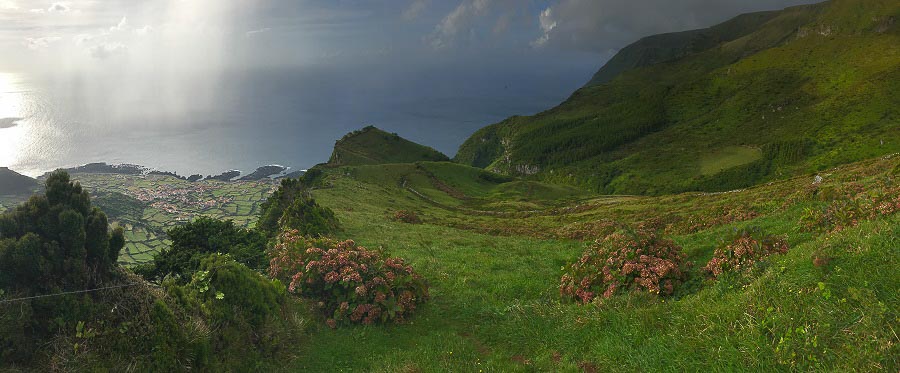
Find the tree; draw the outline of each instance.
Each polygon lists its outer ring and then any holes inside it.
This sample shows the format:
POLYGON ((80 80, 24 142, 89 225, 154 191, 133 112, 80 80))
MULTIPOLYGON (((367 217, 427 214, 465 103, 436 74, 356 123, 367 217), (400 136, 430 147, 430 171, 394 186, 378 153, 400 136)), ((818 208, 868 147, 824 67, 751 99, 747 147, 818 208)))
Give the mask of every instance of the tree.
POLYGON ((284 179, 280 187, 262 206, 262 211, 257 227, 272 240, 281 232, 288 229, 294 229, 299 231, 301 235, 310 236, 326 236, 334 233, 339 230, 339 224, 332 210, 318 204, 309 194, 308 188, 322 173, 321 169, 313 168, 306 173, 301 179, 284 179))
POLYGON ((81 288, 92 285, 110 276, 114 269, 120 252, 124 244, 124 232, 120 229, 110 230, 107 217, 100 209, 92 208, 88 193, 76 182, 72 182, 65 171, 55 171, 46 179, 46 194, 33 196, 30 200, 0 217, 0 287, 30 293, 45 291, 53 288, 66 289, 81 288))
POLYGON ((192 273, 200 266, 201 259, 212 253, 230 254, 235 260, 246 265, 251 268, 260 268, 266 264, 265 252, 267 239, 265 235, 256 230, 238 227, 231 221, 223 221, 202 217, 183 226, 170 229, 167 233, 172 243, 171 247, 167 250, 157 254, 154 258, 154 268, 142 271, 145 277, 163 278, 168 275, 173 275, 179 277, 181 282, 189 281, 192 273))

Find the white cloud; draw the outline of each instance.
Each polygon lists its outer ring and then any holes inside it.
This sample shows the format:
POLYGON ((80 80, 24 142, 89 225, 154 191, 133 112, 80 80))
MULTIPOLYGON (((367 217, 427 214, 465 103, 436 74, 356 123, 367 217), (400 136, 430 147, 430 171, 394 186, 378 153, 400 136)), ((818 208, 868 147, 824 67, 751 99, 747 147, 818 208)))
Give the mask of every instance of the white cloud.
POLYGON ((403 11, 401 15, 404 20, 410 21, 418 18, 424 11, 427 7, 430 0, 413 0, 413 2, 403 11))
POLYGON ((505 33, 512 25, 513 21, 527 12, 528 2, 520 0, 464 0, 438 23, 430 35, 425 39, 433 49, 442 49, 465 39, 469 40, 476 39, 481 35, 497 35, 505 33))
POLYGON ((140 36, 144 36, 149 34, 153 31, 153 27, 152 27, 148 25, 143 26, 145 27, 133 29, 133 34, 140 36))
POLYGON ((67 5, 63 3, 57 2, 58 3, 54 3, 46 10, 49 12, 67 12, 71 9, 67 5))
POLYGON ((3 0, 1 1, 0 2, 0 10, 19 10, 20 8, 14 1, 8 0, 3 0))
MULTIPOLYGON (((446 16, 442 20, 436 27, 431 36, 429 42, 432 47, 436 49, 440 49, 445 47, 454 42, 457 36, 462 30, 467 29, 473 20, 475 13, 475 7, 472 3, 467 1, 462 3, 446 16)), ((478 2, 483 4, 483 0, 478 2)))
POLYGON ((553 15, 552 7, 548 7, 540 13, 539 18, 539 22, 542 33, 542 35, 531 44, 536 47, 541 47, 548 43, 550 37, 550 33, 556 28, 558 24, 556 20, 554 20, 553 15))
POLYGON ((252 37, 257 35, 270 32, 273 29, 269 28, 264 28, 260 29, 248 31, 244 34, 248 37, 252 37))
POLYGON ((102 60, 124 52, 128 49, 124 44, 118 43, 108 43, 104 44, 101 44, 88 48, 88 50, 93 58, 102 60))
POLYGON ((123 16, 122 18, 116 26, 110 27, 110 32, 123 31, 128 27, 128 24, 127 17, 123 16))
POLYGON ((43 49, 56 42, 57 42, 63 38, 56 36, 51 36, 49 37, 42 37, 34 38, 26 37, 23 42, 26 47, 32 50, 38 50, 43 49))
POLYGON ((491 32, 495 35, 499 35, 503 34, 507 32, 511 26, 512 20, 510 14, 502 14, 497 20, 491 32))

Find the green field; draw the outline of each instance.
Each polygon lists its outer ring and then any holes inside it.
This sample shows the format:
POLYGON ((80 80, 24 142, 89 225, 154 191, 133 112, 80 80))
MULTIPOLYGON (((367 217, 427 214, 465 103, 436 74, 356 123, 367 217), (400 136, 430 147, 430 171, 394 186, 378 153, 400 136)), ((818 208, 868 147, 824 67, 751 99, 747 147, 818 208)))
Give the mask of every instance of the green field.
POLYGON ((731 146, 710 153, 703 156, 700 161, 700 169, 702 175, 712 175, 727 169, 734 167, 751 163, 760 159, 764 156, 762 152, 759 148, 731 146))
POLYGON ((330 329, 315 315, 296 353, 296 360, 282 369, 314 371, 652 371, 710 369, 715 371, 832 370, 895 371, 900 365, 900 344, 894 332, 898 315, 900 279, 896 275, 900 237, 900 215, 890 215, 860 222, 859 226, 831 233, 800 229, 800 221, 806 210, 828 206, 831 191, 856 184, 874 195, 898 186, 888 170, 898 167, 898 157, 873 160, 828 171, 821 185, 813 186, 814 174, 732 193, 699 193, 654 197, 615 197, 593 196, 543 185, 524 188, 519 181, 493 182, 478 177, 479 170, 449 163, 358 166, 328 170, 323 187, 312 192, 319 202, 334 209, 346 230, 339 235, 408 259, 432 284, 432 300, 408 324, 330 329), (665 234, 679 243, 695 266, 686 285, 671 298, 637 294, 618 296, 598 304, 578 305, 559 300, 560 268, 577 259, 589 242, 610 232, 608 222, 635 224, 653 219, 665 220, 665 234), (787 255, 773 257, 748 278, 734 277, 714 282, 704 280, 698 269, 712 256, 713 249, 734 229, 753 226, 787 238, 791 248, 787 255), (392 212, 402 209, 416 211, 425 224, 405 224, 392 220, 392 212), (829 257, 829 263, 821 267, 813 264, 814 257, 829 257))
POLYGON ((192 183, 172 177, 156 175, 139 176, 104 174, 72 174, 73 180, 80 182, 91 194, 95 204, 108 214, 111 222, 119 224, 126 229, 126 246, 118 260, 124 265, 142 264, 151 261, 154 254, 168 247, 165 230, 201 216, 234 221, 238 226, 250 227, 254 225, 258 217, 260 206, 276 187, 278 182, 272 180, 232 182, 202 181, 192 183))

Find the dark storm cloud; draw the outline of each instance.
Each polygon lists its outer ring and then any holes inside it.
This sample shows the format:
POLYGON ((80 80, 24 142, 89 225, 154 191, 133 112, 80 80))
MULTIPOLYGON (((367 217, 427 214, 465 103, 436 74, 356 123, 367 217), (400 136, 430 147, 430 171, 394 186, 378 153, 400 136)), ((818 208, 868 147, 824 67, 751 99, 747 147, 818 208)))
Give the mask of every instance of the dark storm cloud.
POLYGON ((739 14, 756 11, 780 9, 791 6, 817 2, 808 0, 685 0, 678 1, 668 0, 561 0, 546 7, 539 16, 541 35, 535 42, 535 46, 597 51, 602 52, 620 48, 642 37, 655 34, 707 27, 726 20, 739 14))
POLYGON ((0 129, 11 128, 16 126, 20 123, 18 122, 24 119, 22 118, 0 118, 0 129))

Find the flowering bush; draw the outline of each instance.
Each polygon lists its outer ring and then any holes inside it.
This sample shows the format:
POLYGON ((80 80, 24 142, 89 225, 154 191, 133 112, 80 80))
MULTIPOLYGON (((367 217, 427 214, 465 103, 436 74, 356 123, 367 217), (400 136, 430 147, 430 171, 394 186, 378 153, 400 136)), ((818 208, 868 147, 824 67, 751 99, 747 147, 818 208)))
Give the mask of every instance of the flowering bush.
POLYGON ((716 249, 712 258, 703 269, 711 278, 716 278, 726 272, 735 271, 749 271, 759 260, 774 254, 785 254, 788 250, 788 246, 783 238, 766 235, 756 234, 757 238, 749 231, 745 230, 738 232, 720 247, 716 249))
POLYGON ((677 286, 684 281, 687 266, 680 246, 669 240, 659 237, 655 230, 639 229, 634 232, 617 232, 597 242, 586 251, 579 260, 565 268, 565 273, 562 277, 559 290, 562 297, 582 303, 587 303, 598 297, 608 298, 620 292, 641 290, 662 295, 671 295, 677 286))
POLYGON ((367 324, 390 321, 401 321, 411 314, 419 305, 428 299, 428 287, 425 280, 400 258, 384 258, 380 252, 372 251, 358 245, 351 240, 341 241, 325 238, 309 238, 301 236, 297 230, 285 231, 279 238, 277 245, 270 251, 270 260, 269 274, 289 284, 288 291, 315 300, 327 318, 326 324, 334 328, 339 323, 358 323, 367 324))
POLYGON ((900 186, 886 186, 867 190, 862 187, 851 183, 835 192, 829 203, 823 207, 806 209, 799 222, 804 230, 834 232, 858 225, 860 221, 873 219, 879 216, 892 215, 900 210, 900 186))
POLYGON ((678 227, 671 231, 681 231, 689 233, 695 233, 712 227, 719 226, 736 222, 745 221, 754 219, 760 215, 757 211, 744 206, 730 207, 723 206, 708 212, 700 213, 689 216, 679 222, 678 227))
POLYGON ((404 210, 400 210, 395 212, 394 216, 394 220, 397 221, 412 224, 420 224, 421 220, 418 216, 414 211, 404 210))

